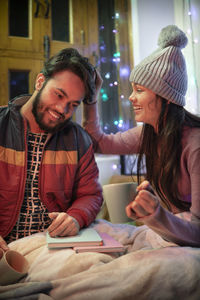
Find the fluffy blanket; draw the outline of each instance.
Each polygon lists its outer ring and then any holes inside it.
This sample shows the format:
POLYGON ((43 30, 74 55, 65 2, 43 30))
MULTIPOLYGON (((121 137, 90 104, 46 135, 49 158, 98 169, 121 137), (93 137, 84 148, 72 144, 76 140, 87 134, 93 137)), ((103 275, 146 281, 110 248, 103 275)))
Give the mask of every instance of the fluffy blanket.
POLYGON ((45 300, 51 299, 90 300, 112 300, 110 299, 123 300, 129 299, 146 300, 152 299, 173 300, 175 299, 200 300, 200 249, 188 247, 180 247, 174 244, 166 242, 159 236, 145 226, 136 227, 131 225, 123 224, 113 224, 104 220, 98 220, 91 225, 99 232, 106 232, 125 245, 125 253, 116 254, 92 253, 92 252, 76 254, 72 249, 49 250, 46 245, 45 233, 36 234, 11 243, 10 248, 18 251, 24 255, 28 260, 30 265, 28 275, 18 283, 6 286, 0 286, 0 299, 45 300))

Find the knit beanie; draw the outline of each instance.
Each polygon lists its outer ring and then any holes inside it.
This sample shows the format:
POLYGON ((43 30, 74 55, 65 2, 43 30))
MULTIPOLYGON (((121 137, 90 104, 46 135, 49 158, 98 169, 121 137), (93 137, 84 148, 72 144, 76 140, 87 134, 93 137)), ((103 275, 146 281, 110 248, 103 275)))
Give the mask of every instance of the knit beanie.
POLYGON ((169 25, 161 30, 158 40, 158 44, 159 48, 137 65, 132 71, 130 77, 130 81, 143 86, 151 90, 156 94, 180 106, 185 106, 185 96, 187 89, 187 73, 185 60, 181 50, 183 48, 187 45, 188 40, 184 32, 180 30, 177 26, 173 25, 169 25))

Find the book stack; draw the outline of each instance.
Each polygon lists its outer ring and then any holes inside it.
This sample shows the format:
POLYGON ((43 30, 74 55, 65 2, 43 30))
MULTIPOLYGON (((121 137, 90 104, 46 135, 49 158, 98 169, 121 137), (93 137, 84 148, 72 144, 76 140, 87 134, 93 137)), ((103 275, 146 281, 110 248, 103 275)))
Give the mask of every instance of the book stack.
POLYGON ((106 233, 98 233, 95 229, 91 228, 86 228, 79 231, 78 235, 74 236, 60 237, 51 237, 47 231, 47 244, 49 249, 68 248, 72 248, 74 249, 76 253, 87 252, 103 252, 107 253, 112 252, 123 252, 125 249, 123 245, 112 237, 106 233))

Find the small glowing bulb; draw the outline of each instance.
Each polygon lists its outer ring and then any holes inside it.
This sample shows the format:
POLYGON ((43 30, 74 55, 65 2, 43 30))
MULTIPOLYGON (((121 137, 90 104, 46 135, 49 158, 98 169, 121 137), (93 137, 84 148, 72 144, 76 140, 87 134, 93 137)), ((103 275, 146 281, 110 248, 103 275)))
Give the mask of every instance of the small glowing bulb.
POLYGON ((110 78, 110 73, 108 73, 110 72, 106 73, 105 78, 108 79, 110 78))
POLYGON ((115 164, 113 164, 112 167, 113 170, 117 170, 117 165, 115 164))

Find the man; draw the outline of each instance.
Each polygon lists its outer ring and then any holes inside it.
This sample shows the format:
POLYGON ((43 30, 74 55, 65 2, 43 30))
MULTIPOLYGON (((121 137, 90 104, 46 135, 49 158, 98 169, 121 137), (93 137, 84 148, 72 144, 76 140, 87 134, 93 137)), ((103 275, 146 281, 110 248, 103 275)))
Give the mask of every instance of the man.
POLYGON ((87 60, 74 49, 63 49, 45 63, 44 68, 41 73, 36 77, 35 90, 32 96, 24 96, 16 98, 6 107, 0 108, 0 194, 0 247, 7 251, 9 242, 40 231, 48 230, 51 236, 59 236, 76 235, 81 227, 87 226, 94 220, 102 205, 102 191, 98 181, 98 170, 94 158, 92 143, 86 132, 77 124, 71 121, 71 117, 78 106, 84 101, 91 102, 95 93, 94 70, 87 60))

